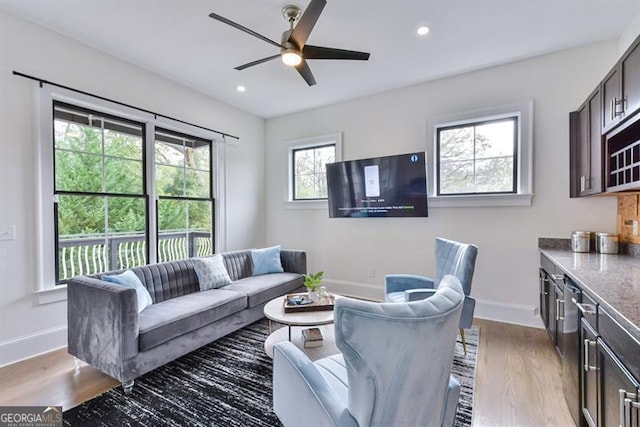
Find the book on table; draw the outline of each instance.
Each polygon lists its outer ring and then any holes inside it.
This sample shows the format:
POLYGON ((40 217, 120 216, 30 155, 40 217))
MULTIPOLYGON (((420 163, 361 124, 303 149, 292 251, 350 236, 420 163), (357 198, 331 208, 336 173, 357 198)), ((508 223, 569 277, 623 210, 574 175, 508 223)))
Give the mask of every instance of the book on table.
POLYGON ((312 328, 302 329, 302 334, 303 344, 305 348, 317 347, 322 346, 323 342, 323 337, 321 332, 319 328, 316 327, 312 328))

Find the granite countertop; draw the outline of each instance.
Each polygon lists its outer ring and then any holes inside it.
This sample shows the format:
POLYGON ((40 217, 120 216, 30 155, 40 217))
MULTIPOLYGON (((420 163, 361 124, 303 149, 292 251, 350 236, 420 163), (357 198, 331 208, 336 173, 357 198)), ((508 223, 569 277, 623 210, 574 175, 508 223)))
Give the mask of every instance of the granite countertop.
POLYGON ((635 338, 640 342, 640 258, 626 254, 606 255, 595 253, 575 253, 561 245, 547 245, 540 241, 540 252, 548 257, 596 301, 635 338))

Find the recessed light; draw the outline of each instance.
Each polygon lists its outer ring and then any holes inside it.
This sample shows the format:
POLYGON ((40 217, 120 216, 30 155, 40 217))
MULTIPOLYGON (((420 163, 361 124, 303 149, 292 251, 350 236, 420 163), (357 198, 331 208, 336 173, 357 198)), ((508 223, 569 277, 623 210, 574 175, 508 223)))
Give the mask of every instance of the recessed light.
POLYGON ((428 34, 430 30, 429 27, 425 26, 421 26, 417 29, 417 33, 419 36, 423 36, 428 34))
POLYGON ((237 86, 237 91, 240 92, 244 92, 246 91, 246 87, 241 85, 237 86))

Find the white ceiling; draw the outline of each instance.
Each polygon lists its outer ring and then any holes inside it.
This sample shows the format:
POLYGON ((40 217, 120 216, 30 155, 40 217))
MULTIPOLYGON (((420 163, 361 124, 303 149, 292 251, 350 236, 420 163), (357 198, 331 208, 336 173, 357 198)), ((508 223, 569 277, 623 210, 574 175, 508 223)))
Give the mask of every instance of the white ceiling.
POLYGON ((310 0, 0 0, 0 9, 29 20, 244 110, 266 118, 270 118, 455 74, 581 45, 618 37, 640 10, 639 0, 329 0, 308 40, 308 44, 371 52, 370 61, 308 61, 317 81, 317 86, 308 87, 296 71, 275 60, 241 71, 233 70, 235 66, 278 53, 276 47, 208 17, 210 11, 219 14, 278 42, 287 26, 280 9, 291 2, 305 9, 310 0), (425 37, 417 37, 416 30, 419 25, 428 25, 432 31, 425 37), (245 85, 246 93, 236 92, 237 85, 245 85))

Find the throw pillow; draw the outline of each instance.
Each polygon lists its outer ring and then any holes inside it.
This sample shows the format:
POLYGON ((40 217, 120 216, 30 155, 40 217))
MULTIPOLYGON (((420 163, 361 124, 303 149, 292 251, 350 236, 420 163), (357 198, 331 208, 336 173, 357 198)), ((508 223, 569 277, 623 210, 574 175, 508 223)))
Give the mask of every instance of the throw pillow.
POLYGON ((203 291, 216 288, 230 284, 232 281, 227 271, 221 254, 218 254, 211 257, 195 258, 191 260, 195 271, 198 277, 200 290, 203 291))
POLYGON ((103 280, 113 283, 132 288, 136 291, 137 299, 138 313, 142 312, 147 307, 153 304, 151 296, 138 277, 133 271, 129 270, 117 275, 107 275, 103 276, 103 280))
POLYGON ((281 264, 280 255, 280 245, 262 249, 255 249, 251 250, 251 254, 253 265, 253 276, 264 274, 277 273, 282 273, 284 270, 281 264))

